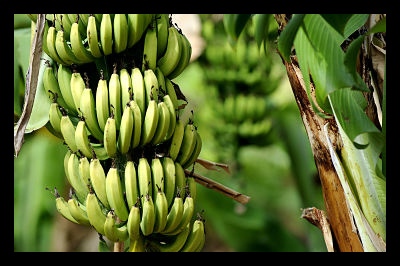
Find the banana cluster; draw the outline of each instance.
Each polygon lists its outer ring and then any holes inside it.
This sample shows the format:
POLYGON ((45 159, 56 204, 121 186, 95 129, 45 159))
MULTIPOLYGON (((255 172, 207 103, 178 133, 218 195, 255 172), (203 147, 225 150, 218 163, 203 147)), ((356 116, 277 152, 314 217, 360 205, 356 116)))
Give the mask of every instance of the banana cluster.
POLYGON ((65 173, 72 188, 68 202, 55 191, 57 210, 67 219, 74 223, 91 226, 99 233, 107 237, 110 241, 117 242, 125 241, 129 239, 131 251, 142 251, 181 252, 199 251, 203 247, 205 239, 204 221, 200 216, 193 222, 195 208, 196 184, 192 177, 186 177, 182 166, 168 157, 148 159, 144 157, 140 158, 137 164, 129 159, 121 167, 113 160, 110 167, 106 167, 104 162, 95 157, 90 160, 86 157, 80 157, 75 153, 67 151, 64 161, 65 173))

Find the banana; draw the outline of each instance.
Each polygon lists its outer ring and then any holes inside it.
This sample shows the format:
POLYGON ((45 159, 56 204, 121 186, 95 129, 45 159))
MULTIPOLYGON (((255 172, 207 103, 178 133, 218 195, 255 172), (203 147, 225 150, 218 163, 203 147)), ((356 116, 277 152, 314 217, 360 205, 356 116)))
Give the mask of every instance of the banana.
MULTIPOLYGON (((49 27, 47 19, 46 21, 45 19, 44 26, 43 38, 42 47, 43 50, 48 56, 50 53, 47 46, 47 36, 49 27)), ((32 22, 36 23, 36 19, 32 22)), ((32 14, 27 14, 28 16, 32 14)), ((36 14, 35 14, 36 16, 38 15, 36 14)))
POLYGON ((86 86, 82 93, 81 92, 80 102, 79 107, 80 105, 80 111, 82 115, 85 119, 86 125, 90 132, 97 140, 102 141, 103 139, 103 132, 100 128, 97 119, 95 101, 92 91, 89 86, 87 81, 86 86))
POLYGON ((78 123, 75 130, 75 141, 77 149, 85 156, 89 158, 92 158, 92 154, 89 141, 87 132, 86 123, 84 119, 82 118, 78 123))
POLYGON ((136 169, 133 161, 128 160, 125 167, 124 177, 125 189, 125 195, 127 202, 129 211, 134 206, 139 196, 139 194, 137 176, 136 169))
POLYGON ((201 151, 202 147, 202 140, 199 133, 196 130, 196 142, 195 147, 190 157, 187 161, 183 166, 184 169, 186 169, 192 165, 194 164, 197 159, 201 151))
POLYGON ((181 147, 178 155, 177 160, 181 165, 184 165, 187 160, 189 159, 191 154, 192 154, 196 144, 196 130, 193 124, 189 122, 185 127, 185 129, 181 147))
POLYGON ((174 194, 176 185, 176 171, 174 162, 171 158, 167 157, 162 158, 162 163, 164 174, 165 179, 164 182, 164 190, 167 201, 168 208, 171 204, 174 198, 174 194))
POLYGON ((158 103, 159 88, 159 84, 156 76, 153 70, 151 69, 149 69, 144 71, 144 83, 145 89, 146 95, 145 93, 146 101, 146 105, 144 106, 148 106, 151 99, 153 99, 158 103))
POLYGON ((186 178, 184 170, 181 165, 177 162, 174 162, 175 168, 175 184, 176 190, 173 195, 175 196, 177 192, 177 191, 181 191, 181 197, 184 198, 188 193, 188 191, 187 190, 185 194, 184 192, 186 189, 186 178))
POLYGON ((155 100, 151 100, 147 108, 141 134, 141 141, 140 143, 142 146, 148 144, 152 139, 156 131, 158 122, 159 115, 158 108, 157 104, 155 100))
POLYGON ((163 101, 166 105, 168 109, 169 113, 170 120, 169 127, 166 134, 165 139, 165 140, 169 140, 172 136, 174 132, 176 124, 176 120, 177 120, 176 112, 174 108, 174 106, 169 95, 165 95, 163 98, 163 101))
POLYGON ((80 104, 81 96, 85 88, 85 82, 80 73, 75 69, 74 69, 71 77, 70 84, 71 91, 73 98, 76 110, 78 110, 78 113, 81 114, 80 110, 80 104))
POLYGON ((167 200, 165 194, 162 190, 162 188, 157 185, 157 190, 155 193, 154 207, 155 209, 155 221, 154 228, 153 232, 156 233, 163 231, 166 225, 168 212, 168 205, 167 200))
POLYGON ((113 160, 113 164, 109 170, 106 177, 106 189, 107 199, 111 207, 115 212, 118 217, 121 221, 126 221, 129 215, 128 210, 126 206, 122 189, 122 186, 119 174, 118 175, 118 170, 115 165, 113 160))
POLYGON ((138 205, 139 201, 138 199, 135 204, 131 207, 130 212, 128 218, 127 224, 127 228, 130 240, 135 240, 139 239, 140 235, 140 222, 141 220, 140 209, 138 205))
POLYGON ((130 48, 138 42, 141 38, 143 34, 150 22, 147 18, 149 14, 127 14, 128 18, 128 40, 127 47, 130 48))
POLYGON ((132 70, 131 79, 132 83, 133 99, 136 102, 140 109, 142 117, 142 121, 143 120, 145 115, 146 109, 146 93, 143 76, 139 68, 133 68, 132 70))
POLYGON ((106 176, 103 167, 100 162, 100 161, 96 156, 96 154, 93 154, 93 157, 90 162, 89 169, 90 177, 90 181, 92 185, 94 191, 101 203, 108 209, 110 209, 110 206, 107 199, 106 188, 106 176))
POLYGON ((88 225, 89 227, 90 223, 86 212, 86 207, 85 207, 76 200, 76 198, 72 197, 68 200, 68 207, 71 215, 79 224, 88 225))
POLYGON ((145 35, 143 53, 142 67, 142 71, 144 71, 148 69, 155 70, 157 62, 157 31, 154 24, 153 24, 146 30, 145 35))
POLYGON ((179 106, 179 104, 176 93, 174 86, 170 79, 166 78, 165 79, 165 85, 167 93, 171 99, 172 102, 174 106, 174 109, 177 110, 179 106))
POLYGON ((156 195, 158 188, 161 189, 162 192, 164 192, 164 173, 162 164, 160 159, 159 158, 156 158, 152 159, 151 165, 152 185, 152 190, 153 202, 155 201, 156 195))
POLYGON ((133 240, 131 238, 129 245, 128 252, 145 252, 146 250, 144 244, 144 240, 142 236, 140 234, 139 237, 137 239, 133 240))
POLYGON ((107 80, 105 80, 103 76, 103 72, 101 70, 101 75, 98 84, 96 92, 96 110, 97 118, 100 129, 104 132, 106 122, 110 114, 109 105, 109 98, 108 85, 107 80))
POLYGON ((87 194, 86 205, 86 210, 87 214, 90 224, 94 227, 97 232, 103 235, 105 235, 104 229, 104 225, 106 221, 106 216, 102 210, 97 198, 93 191, 90 191, 88 195, 87 194))
POLYGON ((155 222, 155 213, 154 204, 151 195, 147 194, 146 193, 144 201, 142 205, 142 218, 140 223, 140 227, 143 235, 147 236, 153 233, 154 226, 155 222))
POLYGON ((79 222, 73 218, 69 210, 69 207, 67 202, 64 198, 60 196, 56 188, 54 188, 54 193, 51 192, 50 189, 46 188, 46 190, 48 190, 55 196, 56 200, 56 208, 59 213, 65 218, 70 221, 74 223, 79 224, 79 222))
POLYGON ((87 32, 87 36, 89 49, 93 57, 98 58, 102 57, 103 55, 101 51, 100 46, 98 32, 98 24, 100 24, 101 23, 97 23, 95 15, 91 15, 88 19, 87 32))
POLYGON ((132 88, 131 76, 130 75, 127 69, 124 68, 120 70, 119 78, 120 76, 121 94, 121 106, 126 106, 124 105, 130 102, 130 91, 132 88))
MULTIPOLYGON (((56 18, 63 27, 64 32, 65 36, 65 37, 68 41, 70 39, 70 35, 72 24, 67 15, 68 14, 55 14, 56 18)), ((60 27, 61 29, 61 26, 60 27)))
POLYGON ((77 150, 77 148, 75 140, 75 127, 69 117, 66 113, 63 113, 63 116, 61 117, 60 126, 60 130, 65 142, 72 152, 76 152, 77 150))
POLYGON ((197 219, 194 223, 191 231, 190 232, 185 244, 180 251, 181 252, 194 252, 203 242, 203 238, 205 238, 204 225, 203 220, 199 219, 197 219))
POLYGON ((168 77, 171 72, 175 69, 179 62, 181 55, 181 47, 183 44, 181 41, 181 39, 177 30, 175 27, 172 26, 168 28, 168 38, 167 47, 165 52, 163 56, 157 62, 157 64, 160 68, 164 75, 168 77))
POLYGON ((68 162, 71 155, 71 151, 72 150, 68 149, 64 157, 64 171, 68 181, 70 184, 70 180, 68 170, 68 162))
POLYGON ((192 218, 194 211, 194 202, 193 198, 189 195, 185 198, 185 201, 183 207, 183 213, 182 218, 180 223, 177 227, 173 232, 169 233, 169 235, 175 235, 179 234, 183 231, 189 226, 190 226, 190 222, 192 218))
POLYGON ((119 130, 121 122, 121 86, 119 76, 117 72, 117 68, 116 64, 114 64, 114 68, 113 73, 110 78, 109 83, 108 90, 109 88, 109 101, 110 105, 114 106, 114 117, 116 125, 116 126, 119 130))
POLYGON ((111 54, 113 50, 113 28, 110 14, 103 14, 102 19, 100 26, 100 39, 102 51, 105 56, 111 54))
POLYGON ((142 117, 140 108, 134 100, 131 100, 129 104, 130 107, 132 111, 134 119, 134 126, 132 136, 132 141, 131 145, 132 149, 136 148, 140 143, 142 123, 142 117))
POLYGON ((126 50, 127 46, 128 38, 128 24, 126 14, 115 14, 113 22, 113 30, 114 50, 116 54, 120 53, 126 50))
POLYGON ((157 241, 152 241, 151 244, 152 244, 161 252, 177 252, 182 249, 182 248, 185 244, 190 232, 190 224, 188 224, 183 231, 182 231, 178 234, 170 241, 168 243, 162 244, 157 241))
POLYGON ((138 177, 139 197, 141 198, 141 202, 143 205, 145 195, 150 194, 148 195, 152 196, 152 180, 151 169, 149 164, 146 158, 140 158, 138 164, 137 173, 138 177))
POLYGON ((111 112, 111 115, 107 120, 104 130, 104 146, 107 153, 110 158, 112 158, 116 157, 117 153, 117 137, 116 126, 116 122, 113 115, 113 112, 111 112))
POLYGON ((86 26, 84 24, 82 19, 81 18, 80 14, 67 14, 68 17, 71 23, 78 22, 79 28, 79 32, 81 36, 85 36, 86 32, 86 26))
POLYGON ((168 14, 155 14, 155 19, 157 23, 157 58, 161 57, 164 53, 167 46, 168 36, 168 28, 170 27, 168 14))
POLYGON ((177 159, 182 143, 184 137, 185 127, 184 123, 180 120, 179 120, 175 122, 177 123, 176 124, 173 135, 172 134, 171 144, 169 150, 169 155, 174 161, 177 159))
POLYGON ((79 161, 78 156, 74 153, 72 153, 69 159, 68 164, 68 171, 71 187, 75 190, 78 200, 82 203, 84 203, 86 198, 89 191, 87 186, 85 182, 81 177, 79 173, 79 161))
POLYGON ((79 165, 78 169, 80 178, 83 180, 87 187, 90 183, 90 163, 87 157, 83 156, 79 159, 79 165))
POLYGON ((53 102, 50 106, 49 116, 49 120, 51 125, 54 129, 56 132, 61 133, 60 125, 62 116, 61 112, 59 109, 59 105, 56 103, 58 102, 53 102))
POLYGON ((157 68, 154 71, 154 73, 157 79, 158 87, 158 93, 162 92, 164 96, 166 93, 166 91, 165 78, 162 72, 159 67, 155 67, 157 68))
POLYGON ((162 142, 165 138, 168 132, 170 124, 170 120, 175 118, 170 118, 170 112, 167 106, 164 102, 159 102, 158 105, 159 116, 157 126, 157 128, 153 138, 152 138, 151 142, 154 146, 162 142))
POLYGON ((71 48, 68 44, 66 39, 64 35, 64 31, 62 29, 59 31, 57 31, 55 46, 56 46, 57 53, 62 60, 64 62, 69 65, 76 64, 80 64, 82 63, 74 54, 71 48))
POLYGON ((180 34, 180 35, 182 46, 181 56, 179 61, 176 67, 175 68, 168 76, 170 79, 174 79, 182 73, 189 63, 191 56, 192 52, 192 48, 190 43, 186 36, 182 34, 180 34))
POLYGON ((87 28, 88 22, 89 14, 79 14, 79 18, 82 22, 85 27, 86 28, 87 28))
POLYGON ((47 33, 46 40, 42 40, 45 41, 46 41, 46 45, 48 52, 46 52, 49 56, 59 64, 63 64, 66 65, 66 64, 60 57, 57 52, 56 45, 56 34, 57 32, 54 26, 50 26, 47 31, 47 33))
POLYGON ((122 155, 123 154, 127 154, 129 150, 131 142, 132 142, 132 136, 134 128, 134 120, 133 113, 130 107, 129 103, 125 106, 122 117, 121 122, 118 139, 118 148, 122 155))
POLYGON ((104 231, 105 235, 110 241, 115 242, 120 242, 125 241, 129 237, 126 225, 120 226, 119 227, 116 223, 116 217, 113 210, 110 210, 106 216, 106 220, 104 224, 104 231))
POLYGON ((177 228, 180 223, 182 219, 183 213, 183 201, 181 197, 180 196, 180 192, 179 190, 170 209, 168 214, 167 219, 166 225, 164 229, 161 233, 163 234, 167 234, 172 232, 177 228))
POLYGON ((189 192, 191 196, 194 200, 196 200, 197 192, 197 186, 196 182, 194 178, 190 176, 189 175, 186 179, 186 186, 189 190, 189 192))
POLYGON ((47 66, 43 74, 43 86, 50 100, 51 99, 53 98, 54 94, 57 94, 56 100, 58 104, 64 108, 68 108, 62 96, 59 86, 58 81, 55 75, 53 68, 47 60, 47 66))
POLYGON ((205 242, 205 233, 203 237, 202 235, 200 242, 198 246, 193 252, 201 252, 204 246, 205 242))
MULTIPOLYGON (((83 44, 81 36, 79 30, 79 26, 78 22, 74 22, 71 27, 70 40, 72 51, 77 59, 83 63, 88 63, 94 61, 95 58, 92 55, 89 49, 85 48, 83 44)), ((86 31, 85 33, 84 37, 85 35, 86 37, 86 31)))
POLYGON ((59 64, 57 74, 57 78, 61 94, 67 105, 68 109, 72 114, 76 115, 77 113, 77 109, 76 109, 72 94, 70 84, 71 86, 71 81, 72 73, 71 69, 69 67, 62 64, 59 64))

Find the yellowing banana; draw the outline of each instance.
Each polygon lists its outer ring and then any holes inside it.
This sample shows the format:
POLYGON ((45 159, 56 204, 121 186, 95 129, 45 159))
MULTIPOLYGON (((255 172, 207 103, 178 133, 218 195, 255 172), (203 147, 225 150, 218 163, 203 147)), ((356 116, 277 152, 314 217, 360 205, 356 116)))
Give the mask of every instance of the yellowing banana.
POLYGON ((99 58, 103 56, 103 55, 100 48, 100 44, 98 32, 98 28, 96 20, 96 17, 91 15, 88 19, 87 34, 88 43, 91 54, 96 58, 99 58))
POLYGON ((90 181, 92 185, 93 189, 101 203, 108 209, 110 209, 110 206, 107 199, 106 188, 106 177, 105 172, 102 165, 101 164, 100 160, 97 158, 93 157, 90 163, 89 169, 90 171, 90 181))
POLYGON ((85 207, 81 204, 73 197, 68 200, 68 206, 71 216, 80 224, 86 225, 90 225, 90 223, 88 219, 86 211, 86 207, 85 207))
POLYGON ((104 129, 104 146, 107 153, 109 157, 113 158, 116 157, 117 153, 117 131, 116 122, 114 118, 112 113, 111 117, 108 118, 104 129))
POLYGON ((77 150, 77 148, 75 140, 75 127, 67 114, 65 112, 61 118, 60 125, 60 129, 65 142, 72 151, 72 152, 76 152, 77 150))
POLYGON ((86 203, 86 210, 87 214, 90 224, 94 227, 97 232, 103 235, 105 235, 104 229, 104 225, 106 220, 106 216, 102 210, 97 198, 95 194, 91 191, 87 196, 86 203))
POLYGON ((106 122, 110 114, 109 105, 109 101, 108 82, 103 77, 103 72, 101 72, 101 75, 98 84, 96 94, 96 110, 97 118, 100 129, 104 132, 104 127, 105 129, 106 122))
POLYGON ((110 14, 103 14, 102 19, 100 26, 100 39, 102 51, 104 55, 109 55, 112 53, 113 49, 113 30, 111 18, 110 14))
POLYGON ((128 40, 128 23, 127 19, 126 14, 115 14, 113 21, 113 32, 114 46, 114 50, 117 54, 122 52, 126 49, 128 40))
POLYGON ((87 133, 86 124, 85 120, 81 119, 78 123, 75 132, 75 142, 78 150, 85 156, 89 158, 93 157, 92 156, 92 152, 90 146, 90 144, 87 133))

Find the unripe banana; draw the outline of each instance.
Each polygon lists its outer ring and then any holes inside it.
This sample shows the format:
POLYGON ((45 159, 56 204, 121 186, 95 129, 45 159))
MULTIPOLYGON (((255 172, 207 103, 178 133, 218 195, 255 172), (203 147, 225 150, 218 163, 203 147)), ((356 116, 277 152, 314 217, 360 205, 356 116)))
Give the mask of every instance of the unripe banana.
POLYGON ((133 95, 133 100, 136 102, 140 109, 142 117, 142 120, 144 120, 146 109, 146 93, 143 76, 139 68, 134 68, 133 67, 131 76, 133 95))
POLYGON ((71 155, 72 154, 70 149, 68 149, 64 157, 63 166, 64 164, 64 171, 68 181, 70 184, 70 180, 68 170, 68 165, 69 159, 71 155))
POLYGON ((47 42, 46 43, 46 44, 48 52, 47 54, 54 60, 59 64, 66 64, 60 57, 57 52, 56 47, 56 34, 57 32, 54 26, 50 26, 47 32, 46 40, 42 40, 47 42))
POLYGON ((69 112, 70 112, 75 115, 77 114, 77 109, 76 109, 72 94, 71 87, 70 88, 71 82, 72 72, 70 68, 69 67, 62 64, 59 64, 58 68, 57 77, 60 91, 62 95, 62 96, 66 103, 68 107, 69 112))
POLYGON ((100 39, 102 51, 105 56, 111 54, 113 50, 113 30, 111 18, 110 14, 103 14, 102 19, 100 26, 100 39))
POLYGON ((183 213, 183 201, 181 197, 180 198, 180 193, 178 192, 175 198, 167 217, 167 220, 166 225, 164 229, 161 233, 163 234, 167 234, 172 232, 177 228, 180 223, 182 219, 183 213))
POLYGON ((165 138, 168 132, 170 124, 171 119, 169 110, 167 106, 164 102, 159 102, 158 105, 159 116, 157 126, 157 128, 151 142, 154 146, 162 142, 165 138))
POLYGON ((88 43, 91 54, 96 58, 99 58, 103 56, 103 55, 100 48, 100 43, 98 33, 98 25, 99 25, 101 21, 101 19, 99 23, 96 22, 96 17, 91 15, 88 19, 87 34, 88 43))
POLYGON ((101 75, 98 84, 96 94, 96 110, 97 118, 100 129, 104 132, 106 122, 110 115, 109 105, 109 101, 108 82, 103 77, 103 73, 101 70, 101 75))
POLYGON ((153 24, 146 30, 145 35, 144 45, 143 52, 143 58, 142 71, 149 69, 155 70, 157 62, 157 31, 154 24, 153 24))
POLYGON ((67 145, 72 151, 72 152, 76 152, 77 150, 77 148, 75 140, 75 127, 69 117, 65 112, 61 118, 60 127, 61 133, 67 145))
POLYGON ((137 202, 131 207, 130 212, 128 217, 127 226, 128 233, 131 240, 135 240, 139 239, 140 235, 140 224, 141 220, 140 209, 138 205, 139 201, 135 201, 137 202))
POLYGON ((67 14, 67 16, 69 19, 71 24, 77 21, 78 21, 79 28, 79 32, 81 36, 85 36, 86 32, 86 26, 84 24, 82 19, 81 18, 80 14, 67 14), (79 15, 79 19, 78 17, 79 15))
POLYGON ((164 157, 162 160, 162 164, 163 168, 165 181, 164 182, 164 190, 167 201, 168 207, 172 205, 170 204, 173 202, 176 184, 176 171, 174 161, 169 157, 164 157))
POLYGON ((118 139, 118 148, 122 155, 123 154, 127 154, 129 150, 132 139, 132 136, 134 128, 134 119, 132 111, 130 107, 129 103, 125 106, 122 117, 121 122, 118 139))
POLYGON ((51 125, 54 129, 56 132, 61 133, 61 129, 60 126, 62 115, 60 110, 59 109, 59 105, 55 102, 53 102, 50 106, 49 116, 49 120, 51 125))
POLYGON ((177 160, 181 165, 184 165, 187 160, 189 159, 191 154, 192 154, 196 144, 196 129, 193 124, 190 123, 185 126, 185 129, 181 147, 178 155, 177 160))
POLYGON ((146 158, 140 158, 139 160, 137 172, 138 176, 139 197, 141 198, 142 203, 143 205, 145 195, 150 194, 151 197, 152 195, 152 182, 151 169, 149 164, 146 158))
POLYGON ((57 31, 55 46, 56 46, 57 53, 62 60, 64 62, 68 65, 76 64, 80 64, 82 63, 74 54, 70 46, 68 45, 67 40, 65 37, 63 29, 59 31, 57 31))
POLYGON ((128 252, 144 252, 146 251, 143 237, 140 234, 139 237, 137 239, 133 240, 131 238, 129 245, 128 252))
POLYGON ((147 236, 153 233, 154 226, 155 222, 155 215, 154 204, 152 198, 149 194, 146 194, 145 197, 144 201, 142 205, 142 218, 140 223, 140 227, 143 235, 147 236))
POLYGON ((71 215, 79 224, 88 225, 89 227, 90 223, 86 212, 86 207, 85 207, 81 204, 73 197, 71 197, 68 201, 68 207, 71 215))
POLYGON ((90 163, 90 179, 93 189, 101 203, 108 209, 110 209, 110 206, 107 199, 106 188, 106 176, 103 167, 100 162, 98 158, 93 157, 93 158, 90 163))
POLYGON ((155 19, 157 23, 157 58, 159 58, 163 55, 165 51, 167 46, 168 36, 168 28, 170 27, 168 14, 155 14, 155 19))
POLYGON ((88 192, 89 194, 89 190, 85 182, 81 177, 79 173, 79 160, 78 156, 74 153, 72 153, 69 159, 68 164, 68 172, 71 186, 75 191, 78 199, 83 205, 86 199, 88 192))
POLYGON ((90 163, 87 157, 83 156, 79 159, 79 173, 80 177, 84 182, 86 186, 90 185, 90 163))
POLYGON ((190 224, 188 224, 183 231, 176 235, 170 242, 163 244, 158 242, 152 241, 150 242, 161 252, 176 252, 180 251, 185 244, 186 241, 191 230, 190 224))
POLYGON ((179 36, 179 33, 175 27, 172 26, 168 28, 168 38, 167 47, 165 52, 163 56, 157 62, 157 64, 163 72, 164 76, 167 76, 175 69, 179 62, 181 55, 181 46, 183 45, 179 36))
POLYGON ((78 113, 81 114, 80 110, 79 112, 80 106, 80 104, 81 96, 85 88, 85 82, 80 73, 75 70, 74 70, 71 77, 70 84, 71 91, 73 98, 76 110, 78 110, 78 113))
POLYGON ((144 71, 144 81, 146 96, 146 105, 147 107, 152 99, 155 100, 158 104, 159 87, 158 81, 156 76, 153 70, 151 69, 149 69, 144 71))
POLYGON ((186 229, 190 224, 194 211, 194 201, 193 199, 190 195, 186 197, 185 200, 183 208, 183 213, 182 218, 180 223, 177 227, 173 232, 169 233, 169 235, 176 235, 180 233, 186 229))
POLYGON ((132 89, 132 86, 131 77, 127 69, 124 69, 126 68, 120 70, 120 74, 119 75, 120 79, 121 91, 121 106, 125 106, 126 104, 130 102, 130 91, 128 91, 132 89))
POLYGON ((199 219, 194 222, 191 232, 190 232, 186 242, 182 249, 181 248, 180 252, 194 252, 200 245, 203 241, 203 238, 205 238, 204 225, 203 220, 199 219))
POLYGON ((174 106, 174 109, 177 110, 179 106, 179 105, 175 89, 173 84, 170 79, 166 78, 165 77, 165 81, 167 93, 171 99, 172 102, 174 106))
POLYGON ((164 95, 168 92, 166 90, 165 79, 164 74, 162 72, 159 67, 155 67, 157 68, 154 71, 155 76, 156 76, 158 87, 158 93, 162 92, 162 95, 164 95))
POLYGON ((159 116, 158 107, 156 101, 152 100, 151 100, 147 108, 144 121, 142 128, 141 138, 141 142, 140 142, 142 146, 148 144, 152 139, 154 135, 157 128, 158 120, 159 116))
POLYGON ((139 193, 136 168, 133 161, 128 160, 125 167, 124 179, 125 185, 125 195, 127 202, 129 211, 132 207, 133 207, 136 202, 138 197, 139 197, 139 193))
POLYGON ((151 165, 152 185, 152 190, 153 202, 155 201, 157 190, 158 192, 158 188, 160 188, 162 192, 163 190, 164 192, 164 173, 162 164, 160 159, 159 158, 156 158, 152 159, 151 165))
POLYGON ((43 74, 43 86, 49 98, 49 99, 53 99, 55 94, 57 94, 56 100, 58 104, 64 108, 68 108, 62 96, 57 79, 54 72, 53 67, 48 63, 46 68, 43 74))
POLYGON ((112 165, 107 174, 106 181, 106 189, 107 199, 110 205, 110 206, 115 212, 121 221, 126 221, 128 218, 129 213, 125 204, 124 196, 123 194, 121 181, 118 172, 117 168, 115 168, 115 165, 112 165))
POLYGON ((157 186, 157 190, 155 193, 155 198, 154 202, 155 210, 155 223, 153 232, 156 233, 163 231, 166 225, 168 212, 168 205, 167 200, 165 194, 159 186, 157 186))
POLYGON ((115 14, 113 22, 113 32, 114 46, 114 50, 117 54, 122 52, 127 48, 128 36, 128 24, 126 14, 115 14))
POLYGON ((174 198, 176 195, 177 191, 181 191, 181 197, 184 198, 188 193, 188 191, 187 190, 185 194, 184 192, 186 188, 186 178, 184 170, 181 165, 177 162, 174 163, 175 167, 175 185, 176 189, 174 193, 174 198))
POLYGON ((110 78, 109 85, 108 90, 109 88, 109 102, 111 107, 111 104, 114 108, 114 117, 116 125, 116 126, 119 130, 121 122, 121 92, 121 86, 119 76, 117 72, 117 68, 115 63, 113 73, 110 78))
POLYGON ((59 213, 65 218, 70 221, 74 223, 79 224, 79 222, 74 219, 71 214, 69 210, 69 207, 67 201, 65 201, 65 199, 59 195, 57 190, 58 189, 54 188, 55 192, 54 194, 56 198, 56 208, 59 213))
POLYGON ((128 42, 127 47, 130 48, 138 42, 141 38, 144 32, 148 26, 150 22, 148 18, 150 14, 127 14, 128 18, 128 42))
POLYGON ((178 63, 174 70, 167 76, 171 79, 177 78, 175 77, 179 76, 182 73, 189 63, 192 52, 192 48, 190 43, 186 36, 182 34, 178 35, 181 39, 182 46, 181 49, 182 49, 180 58, 178 63))
POLYGON ((94 227, 97 232, 103 235, 105 235, 104 229, 104 225, 106 220, 106 216, 103 212, 96 196, 91 190, 90 192, 87 196, 86 203, 86 210, 87 214, 90 224, 94 227))
POLYGON ((197 186, 196 182, 194 178, 190 176, 189 175, 186 179, 186 186, 189 190, 189 192, 191 196, 194 200, 196 200, 197 192, 197 186))
POLYGON ((169 111, 170 120, 169 127, 167 133, 165 137, 165 140, 169 140, 173 135, 175 128, 177 120, 176 112, 172 101, 169 95, 165 95, 163 98, 163 101, 166 105, 169 111))
POLYGON ((202 147, 202 140, 199 133, 198 133, 196 129, 196 144, 194 149, 190 157, 187 161, 183 166, 183 168, 187 169, 189 167, 196 161, 201 151, 202 147))
POLYGON ((129 237, 127 229, 127 226, 125 225, 119 227, 116 223, 116 217, 113 211, 112 210, 108 212, 104 226, 104 231, 105 235, 110 241, 115 242, 120 242, 125 241, 129 237))
POLYGON ((140 143, 142 127, 142 117, 140 108, 134 100, 131 100, 129 104, 130 107, 132 111, 134 119, 134 126, 132 136, 132 141, 131 145, 132 149, 136 148, 140 143))
POLYGON ((85 156, 89 158, 93 157, 92 156, 89 139, 87 133, 86 123, 85 120, 81 119, 78 123, 75 132, 75 142, 78 150, 85 156))
POLYGON ((176 123, 175 129, 171 140, 171 144, 169 150, 169 155, 174 161, 177 159, 180 149, 181 148, 185 130, 185 126, 181 120, 178 120, 176 123))
MULTIPOLYGON (((78 22, 73 22, 71 29, 70 40, 72 51, 77 59, 81 62, 83 63, 87 63, 91 62, 95 59, 87 48, 84 47, 81 36, 79 30, 79 26, 78 22)), ((85 34, 86 36, 86 31, 85 34)))
POLYGON ((116 157, 117 153, 117 143, 116 122, 114 118, 113 113, 111 113, 111 117, 108 118, 104 129, 104 146, 107 153, 109 157, 113 158, 116 157))

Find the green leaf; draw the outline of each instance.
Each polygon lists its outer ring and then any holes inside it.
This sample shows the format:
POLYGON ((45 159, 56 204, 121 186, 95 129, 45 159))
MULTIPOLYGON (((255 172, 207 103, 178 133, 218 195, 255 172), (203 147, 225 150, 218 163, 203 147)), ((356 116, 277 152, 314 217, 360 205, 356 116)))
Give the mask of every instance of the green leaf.
POLYGON ((271 14, 256 14, 253 16, 254 26, 254 37, 256 41, 258 48, 260 48, 262 43, 265 39, 268 34, 269 26, 269 25, 271 14))
POLYGON ((305 14, 295 14, 288 23, 280 35, 278 41, 278 48, 281 54, 285 60, 289 62, 290 60, 290 55, 292 46, 297 32, 305 16, 305 14))
POLYGON ((369 14, 353 14, 346 24, 345 27, 343 35, 344 39, 346 39, 357 30, 365 24, 369 16, 369 14))
POLYGON ((378 22, 374 25, 374 27, 369 30, 367 34, 382 32, 386 32, 386 17, 383 18, 378 22))
POLYGON ((224 14, 224 26, 226 31, 233 41, 236 41, 241 33, 245 27, 248 21, 252 15, 250 14, 224 14))
POLYGON ((347 23, 350 19, 352 16, 352 14, 321 14, 322 17, 339 33, 343 36, 344 35, 344 31, 347 23))

